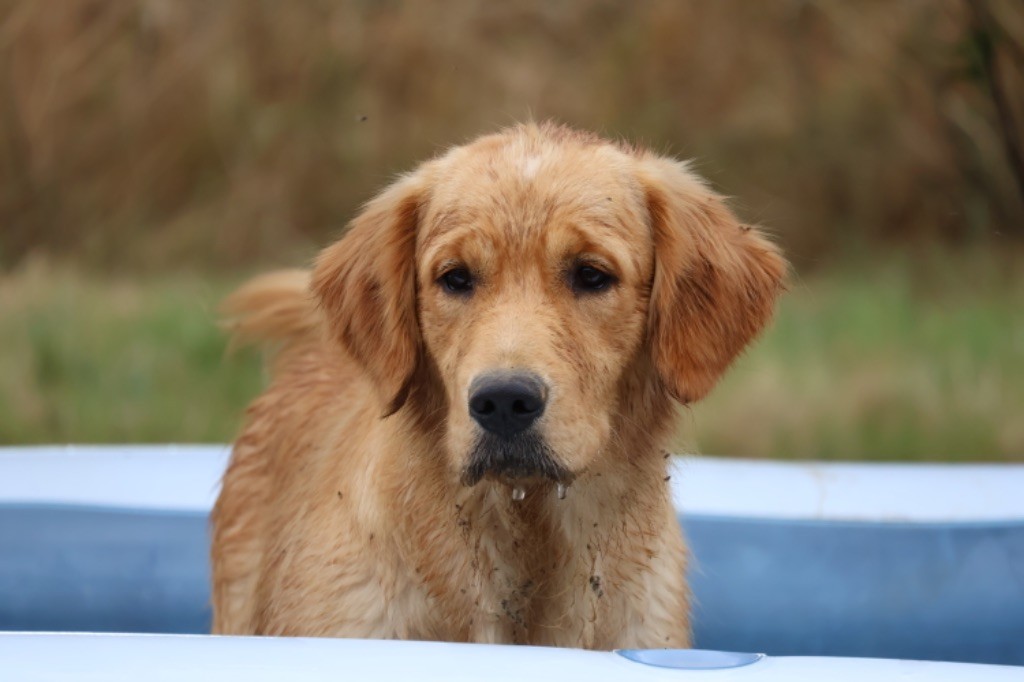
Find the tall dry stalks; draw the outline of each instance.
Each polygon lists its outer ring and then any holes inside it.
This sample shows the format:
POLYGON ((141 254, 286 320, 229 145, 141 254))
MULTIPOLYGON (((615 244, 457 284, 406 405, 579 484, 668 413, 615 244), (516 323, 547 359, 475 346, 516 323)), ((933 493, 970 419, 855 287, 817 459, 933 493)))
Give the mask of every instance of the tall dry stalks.
POLYGON ((451 143, 526 117, 551 117, 699 160, 698 167, 726 192, 742 198, 739 211, 777 232, 799 264, 850 248, 901 240, 1002 243, 1024 226, 1024 202, 1014 169, 1013 142, 1024 128, 1024 6, 1015 0, 779 1, 524 2, 304 2, 165 0, 0 0, 0 263, 13 264, 35 251, 81 259, 96 266, 169 267, 291 259, 330 237, 388 176, 451 143))

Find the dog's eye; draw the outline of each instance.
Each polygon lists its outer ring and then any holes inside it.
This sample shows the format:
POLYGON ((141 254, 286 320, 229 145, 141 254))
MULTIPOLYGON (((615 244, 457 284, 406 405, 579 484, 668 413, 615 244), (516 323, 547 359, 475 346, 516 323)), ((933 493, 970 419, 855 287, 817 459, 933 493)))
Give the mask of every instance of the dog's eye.
POLYGON ((579 292, 594 292, 601 291, 605 289, 614 282, 614 277, 591 265, 579 265, 574 272, 572 285, 575 290, 579 292))
POLYGON ((439 282, 445 289, 452 293, 463 294, 472 291, 473 287, 473 281, 470 272, 465 267, 459 267, 450 270, 440 277, 439 282))

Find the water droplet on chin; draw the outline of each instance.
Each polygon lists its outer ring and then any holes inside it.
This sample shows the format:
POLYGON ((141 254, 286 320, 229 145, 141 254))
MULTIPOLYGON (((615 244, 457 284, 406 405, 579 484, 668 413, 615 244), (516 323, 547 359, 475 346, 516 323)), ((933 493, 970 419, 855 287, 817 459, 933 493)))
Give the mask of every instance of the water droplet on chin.
POLYGON ((563 483, 557 483, 557 496, 559 500, 565 499, 567 490, 567 486, 563 483))
POLYGON ((514 487, 512 493, 512 499, 515 501, 522 501, 525 497, 525 489, 518 487, 514 487))

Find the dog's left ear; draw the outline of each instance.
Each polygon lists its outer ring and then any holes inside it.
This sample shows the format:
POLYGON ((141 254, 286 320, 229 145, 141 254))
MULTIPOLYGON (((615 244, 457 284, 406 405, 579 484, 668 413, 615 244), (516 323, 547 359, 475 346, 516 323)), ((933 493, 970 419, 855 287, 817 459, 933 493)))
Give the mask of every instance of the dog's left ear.
POLYGON ((404 405, 412 376, 420 356, 421 340, 416 310, 415 247, 419 213, 425 194, 425 182, 417 173, 400 179, 367 204, 341 240, 321 252, 316 261, 312 276, 312 288, 325 314, 330 334, 363 367, 378 389, 383 405, 383 417, 392 414, 404 405))
POLYGON ((641 179, 645 189, 655 247, 655 269, 650 301, 648 336, 655 368, 670 394, 685 405, 705 396, 731 362, 769 321, 788 267, 776 247, 750 226, 741 225, 720 197, 682 163, 654 156, 641 159, 641 179))

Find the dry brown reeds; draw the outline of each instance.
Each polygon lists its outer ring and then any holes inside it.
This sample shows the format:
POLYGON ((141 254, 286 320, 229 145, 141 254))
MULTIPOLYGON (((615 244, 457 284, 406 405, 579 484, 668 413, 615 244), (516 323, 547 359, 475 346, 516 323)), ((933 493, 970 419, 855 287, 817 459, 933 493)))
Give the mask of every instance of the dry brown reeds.
POLYGON ((1018 168, 1024 117, 1024 6, 1014 0, 919 0, 848 3, 841 0, 596 2, 297 2, 153 0, 0 0, 0 264, 13 264, 34 251, 75 256, 97 266, 164 267, 288 260, 331 237, 386 178, 444 146, 528 116, 556 119, 699 159, 699 169, 727 193, 741 198, 739 212, 777 232, 799 265, 844 249, 892 239, 993 242, 1024 234, 1024 181, 1018 168))

